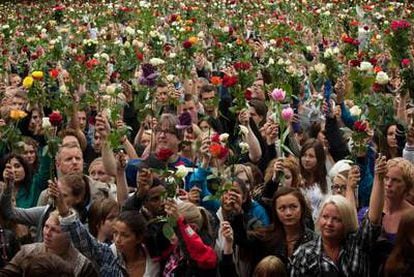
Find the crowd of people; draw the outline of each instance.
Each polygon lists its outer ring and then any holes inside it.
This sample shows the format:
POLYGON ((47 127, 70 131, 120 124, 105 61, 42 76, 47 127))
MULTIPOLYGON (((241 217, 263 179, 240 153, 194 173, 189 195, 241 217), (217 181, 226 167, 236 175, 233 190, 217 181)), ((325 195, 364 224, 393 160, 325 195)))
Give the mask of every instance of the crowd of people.
POLYGON ((370 1, 363 7, 347 1, 186 1, 180 3, 160 1, 120 1, 116 4, 102 1, 70 1, 1 5, 1 24, 2 67, 0 121, 0 276, 101 276, 105 277, 138 276, 293 276, 414 276, 414 135, 412 89, 408 76, 414 51, 404 44, 403 35, 411 36, 412 5, 396 2, 370 1), (376 43, 377 37, 387 33, 380 11, 401 18, 391 37, 401 32, 401 47, 376 43), (395 65, 396 52, 409 55, 395 65), (353 18, 352 24, 334 25, 353 18))

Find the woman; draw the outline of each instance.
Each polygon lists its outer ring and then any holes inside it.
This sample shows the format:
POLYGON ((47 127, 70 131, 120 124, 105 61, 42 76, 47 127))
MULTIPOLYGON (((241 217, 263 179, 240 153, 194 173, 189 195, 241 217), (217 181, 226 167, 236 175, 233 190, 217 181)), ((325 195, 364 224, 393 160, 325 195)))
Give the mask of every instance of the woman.
POLYGON ((95 237, 98 241, 109 244, 112 242, 113 234, 112 226, 115 218, 119 215, 119 206, 117 202, 110 198, 105 199, 99 199, 94 202, 91 206, 88 215, 88 225, 91 235, 95 237))
POLYGON ((264 180, 265 184, 264 188, 262 192, 261 199, 270 208, 272 205, 272 201, 274 194, 278 189, 279 186, 286 187, 299 188, 301 183, 301 178, 299 168, 299 163, 295 157, 291 156, 289 157, 280 159, 273 159, 266 168, 265 173, 264 180))
POLYGON ((374 184, 370 202, 370 208, 366 219, 361 227, 358 227, 356 209, 351 205, 347 199, 339 195, 330 196, 326 199, 321 207, 321 211, 317 221, 317 225, 320 231, 319 237, 303 245, 294 253, 291 264, 290 276, 366 276, 370 276, 370 266, 372 246, 380 230, 381 215, 383 204, 384 187, 381 181, 382 177, 386 170, 386 162, 385 157, 380 157, 376 163, 374 184))
POLYGON ((409 211, 403 214, 400 221, 395 245, 385 265, 384 275, 387 277, 398 276, 414 276, 414 232, 413 234, 414 226, 414 213, 409 211))
MULTIPOLYGON (((216 214, 220 222, 229 221, 233 230, 240 232, 239 239, 236 239, 236 233, 235 238, 236 249, 234 254, 237 271, 240 276, 249 276, 252 270, 251 265, 251 252, 250 245, 246 248, 245 241, 241 237, 247 233, 269 225, 270 221, 267 212, 260 204, 255 201, 251 200, 248 190, 244 181, 236 178, 232 183, 232 187, 221 197, 221 206, 216 214)), ((221 254, 224 248, 225 242, 223 235, 219 235, 216 241, 216 252, 221 254)), ((218 234, 222 234, 221 230, 218 234)))
POLYGON ((22 208, 29 208, 35 206, 38 198, 42 190, 46 188, 47 182, 48 174, 43 175, 41 176, 37 175, 32 179, 32 171, 29 165, 26 161, 21 155, 13 154, 9 154, 4 158, 0 168, 1 172, 3 172, 2 177, 3 175, 2 181, 4 181, 4 176, 6 168, 9 163, 15 177, 14 182, 13 196, 16 202, 16 206, 22 208))
POLYGON ((315 238, 313 231, 307 227, 311 214, 304 197, 298 189, 286 187, 282 187, 276 193, 273 199, 272 208, 272 224, 267 228, 257 229, 251 232, 240 226, 233 225, 235 236, 235 243, 242 246, 247 250, 251 251, 252 261, 253 268, 260 260, 269 255, 277 256, 287 266, 288 260, 299 246, 315 238))
POLYGON ((325 164, 326 158, 323 146, 317 139, 308 139, 302 147, 300 154, 300 171, 303 178, 301 188, 302 192, 310 203, 312 210, 313 219, 316 220, 320 205, 328 192, 327 172, 325 164))
POLYGON ((31 167, 34 173, 35 172, 36 172, 38 168, 39 164, 39 151, 38 147, 39 147, 38 143, 33 139, 30 137, 24 137, 23 140, 24 143, 23 146, 22 156, 31 167))
MULTIPOLYGON (((13 220, 18 223, 30 226, 36 226, 36 233, 35 242, 39 242, 42 241, 43 236, 42 232, 43 226, 47 218, 47 216, 53 208, 52 205, 41 206, 28 209, 18 208, 13 207, 12 202, 12 197, 13 183, 16 178, 14 176, 11 165, 7 165, 7 167, 3 174, 6 185, 6 187, 0 202, 0 212, 5 220, 13 220)), ((58 186, 63 192, 65 204, 76 209, 83 222, 86 220, 87 213, 87 209, 90 199, 90 195, 89 186, 81 173, 72 173, 60 177, 57 184, 51 183, 50 186, 58 186)))
POLYGON ((385 196, 383 214, 381 223, 382 223, 381 233, 374 246, 372 270, 376 273, 383 268, 386 260, 395 245, 398 229, 402 215, 406 212, 410 212, 414 213, 414 208, 406 199, 406 197, 414 186, 414 166, 408 161, 402 158, 394 158, 387 162, 386 172, 381 181, 383 182, 385 189, 385 196))
POLYGON ((113 238, 114 242, 111 246, 97 241, 86 229, 77 218, 77 215, 65 205, 60 195, 54 195, 56 200, 59 212, 62 217, 61 224, 63 230, 68 232, 74 245, 78 250, 95 264, 99 269, 100 276, 110 276, 114 277, 131 276, 142 276, 147 277, 159 275, 159 264, 153 263, 143 244, 143 239, 146 228, 146 221, 140 214, 134 211, 126 211, 121 213, 115 220, 113 226, 113 238))
POLYGON ((387 124, 383 132, 384 135, 378 134, 381 138, 379 138, 378 145, 380 148, 382 153, 384 153, 388 160, 397 157, 401 157, 402 155, 402 147, 401 150, 398 143, 397 134, 397 124, 393 123, 387 124))

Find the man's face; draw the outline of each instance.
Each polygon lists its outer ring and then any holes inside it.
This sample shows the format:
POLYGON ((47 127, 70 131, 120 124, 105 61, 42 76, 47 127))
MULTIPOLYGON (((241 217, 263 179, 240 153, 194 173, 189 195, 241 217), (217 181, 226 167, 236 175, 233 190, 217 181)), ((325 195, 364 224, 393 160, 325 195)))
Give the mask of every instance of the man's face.
POLYGON ((259 79, 254 82, 251 88, 252 92, 252 98, 262 100, 262 101, 266 100, 265 94, 264 91, 264 81, 259 79))
POLYGON ((82 130, 86 128, 86 112, 84 111, 78 111, 77 114, 80 127, 82 130))
POLYGON ((93 144, 93 148, 96 153, 100 153, 101 152, 102 144, 101 135, 97 132, 95 132, 94 137, 93 144))
POLYGON ((80 148, 74 147, 64 147, 61 151, 56 162, 57 168, 61 173, 65 175, 65 174, 78 172, 81 173, 83 169, 83 157, 82 152, 80 148))
POLYGON ((166 86, 164 87, 157 87, 156 92, 156 98, 159 103, 164 104, 168 103, 168 87, 166 86))
POLYGON ((197 118, 197 109, 195 104, 193 100, 189 100, 191 101, 185 101, 183 105, 182 106, 182 112, 189 112, 191 116, 193 124, 197 124, 198 119, 197 118))
POLYGON ((147 200, 144 205, 154 217, 157 216, 163 215, 164 211, 163 202, 163 195, 165 192, 165 188, 162 186, 157 186, 152 188, 148 191, 148 195, 147 200))
POLYGON ((24 98, 18 96, 14 96, 12 99, 12 102, 10 108, 13 110, 24 110, 26 102, 24 98))
POLYGON ((205 112, 209 115, 213 113, 214 113, 215 109, 214 100, 216 95, 214 91, 209 91, 211 92, 205 92, 201 94, 201 99, 205 112))

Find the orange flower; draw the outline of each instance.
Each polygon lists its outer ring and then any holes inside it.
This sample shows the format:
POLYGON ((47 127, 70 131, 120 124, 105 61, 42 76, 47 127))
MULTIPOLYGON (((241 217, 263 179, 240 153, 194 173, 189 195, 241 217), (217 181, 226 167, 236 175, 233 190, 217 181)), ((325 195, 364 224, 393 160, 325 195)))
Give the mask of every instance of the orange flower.
POLYGON ((21 110, 11 110, 10 113, 10 118, 14 120, 18 120, 22 119, 27 116, 27 113, 21 110))
POLYGON ((221 78, 218 76, 212 76, 210 79, 210 81, 213 85, 218 86, 222 84, 222 78, 221 78))
POLYGON ((243 42, 243 40, 239 38, 237 38, 236 43, 237 45, 241 45, 243 42))
POLYGON ((375 66, 374 68, 374 72, 377 73, 381 71, 383 71, 381 67, 382 66, 375 66))
POLYGON ((350 25, 353 26, 359 26, 360 22, 356 20, 354 20, 350 22, 350 25))
POLYGON ((187 40, 192 44, 196 44, 198 42, 198 38, 194 36, 192 36, 187 40))

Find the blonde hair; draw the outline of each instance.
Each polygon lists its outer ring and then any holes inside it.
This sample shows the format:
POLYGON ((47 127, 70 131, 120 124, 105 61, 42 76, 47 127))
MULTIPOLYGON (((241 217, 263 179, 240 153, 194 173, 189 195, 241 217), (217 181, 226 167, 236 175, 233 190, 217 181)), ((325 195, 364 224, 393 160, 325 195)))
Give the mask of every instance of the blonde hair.
POLYGON ((387 161, 387 170, 388 170, 393 167, 395 167, 399 168, 401 172, 401 176, 403 180, 406 185, 406 192, 408 193, 414 186, 414 167, 411 162, 403 158, 399 157, 395 158, 394 158, 387 161))
POLYGON ((274 256, 268 256, 264 258, 257 264, 257 265, 254 271, 253 276, 254 277, 271 277, 275 276, 280 277, 288 277, 285 266, 281 260, 278 257, 274 256))
MULTIPOLYGON (((356 210, 346 198, 341 195, 332 195, 328 196, 321 206, 318 218, 318 223, 320 221, 322 213, 325 208, 328 204, 333 204, 337 209, 341 218, 341 220, 344 226, 345 235, 346 234, 357 231, 358 227, 358 222, 357 217, 356 210)), ((319 229, 319 224, 317 224, 317 229, 319 229)))

